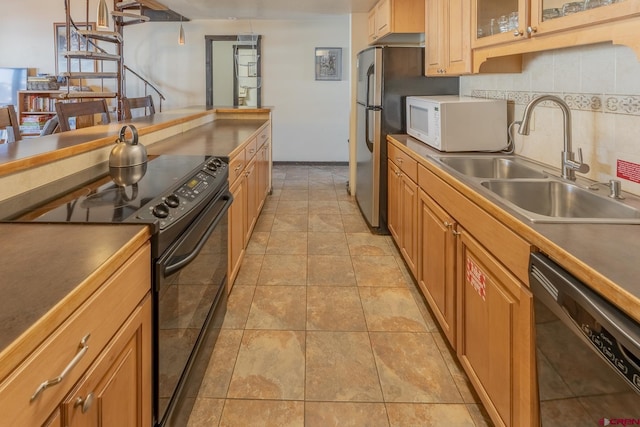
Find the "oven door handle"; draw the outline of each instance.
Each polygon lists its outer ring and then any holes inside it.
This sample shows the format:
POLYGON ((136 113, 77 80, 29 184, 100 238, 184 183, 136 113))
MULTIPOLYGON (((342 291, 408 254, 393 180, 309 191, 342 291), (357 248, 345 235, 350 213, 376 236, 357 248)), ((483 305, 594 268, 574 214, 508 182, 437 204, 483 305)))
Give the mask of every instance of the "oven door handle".
MULTIPOLYGON (((194 248, 189 254, 178 261, 172 264, 164 266, 163 271, 163 276, 166 277, 171 275, 183 268, 195 259, 218 224, 223 216, 224 215, 218 215, 209 227, 205 231, 194 248)), ((229 209, 233 201, 233 196, 228 190, 226 193, 220 198, 226 201, 221 211, 224 213, 229 209)))

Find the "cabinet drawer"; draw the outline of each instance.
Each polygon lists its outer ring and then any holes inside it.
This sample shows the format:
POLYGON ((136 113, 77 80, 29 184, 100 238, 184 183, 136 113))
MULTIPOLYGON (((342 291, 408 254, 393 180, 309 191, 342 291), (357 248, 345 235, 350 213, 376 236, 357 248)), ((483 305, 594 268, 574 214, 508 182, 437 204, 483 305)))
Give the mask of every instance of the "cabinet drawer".
POLYGON ((232 185, 237 178, 241 176, 244 169, 246 160, 245 157, 245 151, 244 149, 230 159, 229 168, 229 184, 232 185))
POLYGON ((150 244, 146 244, 111 277, 17 368, 0 386, 0 413, 7 425, 42 425, 47 419, 103 349, 151 288, 150 244), (66 370, 66 375, 57 384, 43 390, 32 399, 40 385, 49 380, 57 378, 66 370), (85 336, 89 336, 84 346, 80 344, 85 336))
POLYGON ((245 149, 245 157, 247 162, 252 159, 255 155, 257 151, 258 146, 257 143, 257 138, 253 138, 246 144, 245 149))
POLYGON ((388 146, 388 158, 392 160, 402 171, 406 175, 415 182, 418 182, 417 161, 412 158, 412 157, 395 146, 389 143, 388 146))
POLYGON ((257 143, 259 149, 264 143, 270 139, 271 129, 270 125, 268 125, 258 134, 257 139, 257 143))

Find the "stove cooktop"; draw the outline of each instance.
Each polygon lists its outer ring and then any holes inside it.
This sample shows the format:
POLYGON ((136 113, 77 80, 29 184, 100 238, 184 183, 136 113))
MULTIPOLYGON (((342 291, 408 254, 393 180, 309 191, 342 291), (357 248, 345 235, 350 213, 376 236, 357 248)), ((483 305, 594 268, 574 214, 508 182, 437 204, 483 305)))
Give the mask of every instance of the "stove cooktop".
POLYGON ((155 157, 147 163, 146 168, 112 168, 99 178, 25 215, 20 219, 43 222, 104 223, 138 221, 152 222, 158 219, 161 231, 191 208, 205 193, 209 194, 227 181, 227 165, 222 159, 206 156, 170 156, 155 157), (124 185, 133 181, 138 181, 129 185, 124 185))

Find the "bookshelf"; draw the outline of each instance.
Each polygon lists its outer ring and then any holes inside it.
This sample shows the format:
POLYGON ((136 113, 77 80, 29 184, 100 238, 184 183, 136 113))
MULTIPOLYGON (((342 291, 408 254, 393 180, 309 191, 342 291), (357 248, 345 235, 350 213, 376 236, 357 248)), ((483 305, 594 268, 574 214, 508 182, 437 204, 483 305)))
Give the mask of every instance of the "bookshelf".
POLYGON ((60 101, 59 95, 64 93, 64 91, 58 90, 26 90, 24 91, 18 91, 18 119, 22 136, 26 138, 39 136, 40 130, 46 121, 55 115, 55 103, 60 101))

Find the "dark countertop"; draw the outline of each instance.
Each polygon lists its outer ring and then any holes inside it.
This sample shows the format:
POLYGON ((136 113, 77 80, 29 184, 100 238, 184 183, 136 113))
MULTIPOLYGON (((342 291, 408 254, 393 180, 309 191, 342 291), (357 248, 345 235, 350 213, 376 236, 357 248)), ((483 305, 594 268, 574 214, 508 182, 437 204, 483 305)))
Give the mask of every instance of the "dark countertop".
POLYGON ((219 119, 157 142, 148 147, 148 153, 152 155, 170 154, 179 155, 208 155, 228 157, 241 145, 255 135, 260 128, 269 120, 266 119, 219 119))
MULTIPOLYGON (((84 301, 127 259, 145 242, 150 238, 151 232, 146 225, 86 225, 31 223, 0 223, 0 233, 3 249, 0 273, 0 366, 5 366, 4 360, 21 360, 15 355, 29 348, 33 348, 41 342, 84 301)), ((4 369, 0 367, 0 381, 4 376, 4 369)))
POLYGON ((430 148, 407 135, 392 135, 391 137, 421 158, 420 163, 438 175, 468 198, 492 214, 500 221, 553 259, 576 277, 619 307, 635 320, 640 322, 640 256, 640 225, 564 223, 560 224, 536 223, 528 221, 506 206, 479 193, 462 177, 454 176, 443 169, 434 161, 428 158, 428 154, 444 154, 430 148))
POLYGON ((260 108, 248 108, 218 107, 208 108, 201 106, 192 107, 162 112, 147 116, 101 125, 29 139, 25 139, 11 144, 0 144, 0 176, 12 173, 93 150, 113 144, 124 124, 134 124, 141 136, 210 115, 222 117, 228 116, 243 117, 250 117, 255 114, 259 115, 268 114, 272 109, 268 107, 260 108))

